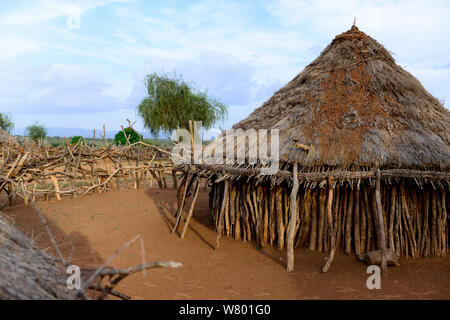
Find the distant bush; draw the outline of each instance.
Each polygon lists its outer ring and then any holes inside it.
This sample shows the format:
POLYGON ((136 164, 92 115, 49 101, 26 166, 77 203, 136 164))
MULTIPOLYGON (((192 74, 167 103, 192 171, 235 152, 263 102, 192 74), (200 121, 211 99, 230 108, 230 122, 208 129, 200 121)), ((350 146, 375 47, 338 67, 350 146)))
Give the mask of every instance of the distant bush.
POLYGON ((26 133, 28 137, 36 143, 42 143, 45 138, 46 138, 47 134, 47 129, 42 125, 40 125, 36 122, 35 124, 31 125, 26 128, 26 133))
POLYGON ((130 143, 132 144, 142 140, 142 136, 137 133, 136 131, 131 128, 128 127, 123 130, 121 130, 115 135, 114 142, 116 146, 121 145, 127 145, 127 139, 125 138, 124 131, 127 136, 130 143))
POLYGON ((0 128, 1 128, 6 131, 6 132, 11 133, 12 129, 14 128, 14 124, 11 120, 10 116, 9 115, 4 113, 0 113, 0 128))
POLYGON ((81 136, 75 136, 71 138, 70 144, 77 144, 81 139, 81 144, 85 144, 85 141, 83 137, 81 136))

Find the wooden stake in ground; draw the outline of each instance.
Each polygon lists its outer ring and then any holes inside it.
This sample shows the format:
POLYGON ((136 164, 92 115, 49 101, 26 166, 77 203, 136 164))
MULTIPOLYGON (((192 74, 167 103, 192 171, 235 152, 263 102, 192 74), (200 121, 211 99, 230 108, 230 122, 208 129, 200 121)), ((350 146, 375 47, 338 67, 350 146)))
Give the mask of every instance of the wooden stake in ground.
POLYGON ((376 205, 376 209, 378 221, 378 233, 380 240, 381 248, 382 252, 381 263, 381 267, 382 275, 387 276, 387 255, 386 242, 384 226, 383 213, 382 207, 380 190, 381 186, 380 187, 381 181, 381 174, 380 170, 377 170, 376 177, 376 187, 375 191, 376 205))
POLYGON ((50 177, 54 185, 55 189, 55 194, 58 201, 62 200, 61 199, 61 197, 59 191, 60 191, 58 182, 57 178, 53 175, 50 176, 50 177))
POLYGON ((194 163, 194 151, 195 145, 194 136, 193 125, 192 120, 189 120, 189 127, 191 143, 191 163, 194 163))
POLYGON ((189 187, 190 180, 192 179, 192 175, 188 173, 185 177, 183 188, 181 188, 181 186, 179 191, 184 190, 180 193, 181 197, 181 198, 178 199, 178 207, 176 215, 176 222, 172 232, 173 235, 175 233, 177 229, 182 216, 187 193, 187 190, 189 187))
POLYGON ((196 185, 194 193, 192 203, 191 201, 191 206, 186 220, 180 237, 183 239, 188 227, 189 223, 190 220, 193 214, 194 209, 196 202, 198 194, 200 182, 200 178, 196 178, 196 185))
POLYGON ((325 265, 322 270, 325 274, 327 272, 331 265, 334 259, 336 246, 336 238, 333 225, 332 209, 333 193, 332 181, 332 177, 328 177, 328 186, 327 209, 328 229, 330 236, 330 255, 325 265))
POLYGON ((295 162, 293 169, 293 187, 290 196, 290 217, 287 230, 287 271, 290 272, 294 270, 294 242, 296 226, 297 216, 298 212, 297 211, 297 195, 299 187, 298 174, 298 166, 295 162))
POLYGON ((215 245, 215 249, 219 248, 220 244, 220 239, 223 227, 223 219, 225 210, 227 210, 228 202, 229 204, 228 197, 229 181, 225 179, 224 188, 224 194, 222 203, 219 216, 217 235, 215 245))

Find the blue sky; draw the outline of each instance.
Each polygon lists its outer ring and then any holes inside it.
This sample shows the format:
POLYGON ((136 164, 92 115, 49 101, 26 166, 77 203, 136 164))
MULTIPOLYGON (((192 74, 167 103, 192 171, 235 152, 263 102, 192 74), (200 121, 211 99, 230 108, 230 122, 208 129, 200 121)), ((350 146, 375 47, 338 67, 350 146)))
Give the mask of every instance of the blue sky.
POLYGON ((105 123, 108 130, 116 130, 129 119, 138 120, 137 127, 142 128, 135 111, 137 105, 145 95, 143 80, 145 75, 154 72, 177 73, 229 106, 229 118, 221 127, 226 128, 245 117, 297 74, 329 44, 334 36, 349 29, 356 15, 359 28, 376 39, 393 52, 397 62, 421 81, 426 89, 439 99, 445 99, 447 108, 450 102, 450 0, 380 1, 346 0, 300 1, 287 0, 269 1, 126 1, 45 0, 41 1, 1 1, 0 9, 0 112, 8 112, 19 129, 37 121, 50 127, 100 128, 105 123), (79 26, 76 18, 79 12, 79 26))

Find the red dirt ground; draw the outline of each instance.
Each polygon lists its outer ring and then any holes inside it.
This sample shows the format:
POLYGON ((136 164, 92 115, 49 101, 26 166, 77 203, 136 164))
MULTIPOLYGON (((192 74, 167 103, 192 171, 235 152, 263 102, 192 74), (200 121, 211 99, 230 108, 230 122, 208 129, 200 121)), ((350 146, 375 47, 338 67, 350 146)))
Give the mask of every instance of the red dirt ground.
MULTIPOLYGON (((381 290, 370 290, 365 286, 368 275, 366 271, 367 265, 357 260, 355 256, 338 253, 329 272, 325 274, 320 273, 327 254, 303 249, 295 249, 295 271, 291 273, 285 271, 285 253, 270 249, 256 250, 252 244, 238 242, 223 236, 221 243, 221 248, 215 251, 212 247, 216 234, 208 225, 208 195, 204 190, 200 193, 196 209, 185 239, 169 234, 175 220, 171 214, 176 209, 176 190, 170 189, 143 188, 139 190, 128 190, 89 196, 81 199, 67 199, 38 203, 66 256, 70 254, 69 237, 75 247, 72 263, 84 267, 97 267, 125 243, 139 233, 145 241, 146 261, 169 260, 182 262, 184 267, 176 269, 148 269, 145 276, 141 273, 133 275, 121 282, 117 290, 129 295, 134 299, 450 299, 450 258, 438 258, 400 259, 401 267, 390 267, 388 278, 382 278, 381 290)), ((18 205, 4 209, 4 213, 16 220, 16 225, 37 241, 40 246, 50 251, 48 238, 38 218, 31 206, 18 205)), ((141 262, 140 244, 138 240, 113 260, 112 265, 119 268, 134 266, 141 262)))

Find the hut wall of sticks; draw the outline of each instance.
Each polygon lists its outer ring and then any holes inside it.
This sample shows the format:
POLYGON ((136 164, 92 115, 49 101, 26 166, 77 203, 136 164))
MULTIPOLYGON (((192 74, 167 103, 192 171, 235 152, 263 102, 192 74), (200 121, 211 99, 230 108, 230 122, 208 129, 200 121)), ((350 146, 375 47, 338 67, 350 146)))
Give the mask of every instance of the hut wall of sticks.
MULTIPOLYGON (((271 165, 262 161, 252 162, 248 156, 249 137, 227 144, 223 136, 216 139, 207 147, 223 151, 224 165, 206 161, 201 164, 182 164, 176 168, 184 173, 178 192, 177 229, 188 196, 196 198, 199 178, 208 178, 211 186, 209 198, 211 216, 218 233, 216 244, 218 248, 221 234, 243 241, 255 242, 262 247, 275 245, 279 250, 287 249, 287 270, 293 270, 293 249, 300 246, 315 250, 331 252, 323 271, 328 271, 336 249, 359 254, 381 249, 383 270, 385 270, 388 250, 394 250, 397 255, 410 257, 429 256, 442 257, 448 254, 449 239, 450 133, 450 112, 435 98, 424 89, 417 79, 397 65, 389 52, 375 40, 353 26, 350 30, 337 36, 321 55, 247 118, 234 126, 233 130, 279 129, 279 171, 271 175, 262 175, 261 170, 271 165), (246 155, 244 163, 238 163, 236 155, 240 152, 246 155)), ((192 215, 190 208, 186 224, 192 215)))

